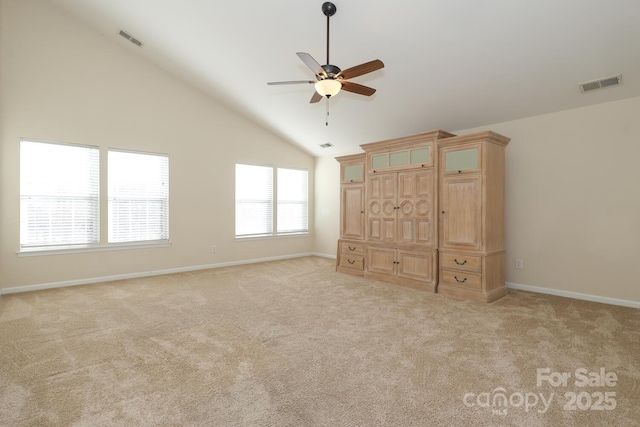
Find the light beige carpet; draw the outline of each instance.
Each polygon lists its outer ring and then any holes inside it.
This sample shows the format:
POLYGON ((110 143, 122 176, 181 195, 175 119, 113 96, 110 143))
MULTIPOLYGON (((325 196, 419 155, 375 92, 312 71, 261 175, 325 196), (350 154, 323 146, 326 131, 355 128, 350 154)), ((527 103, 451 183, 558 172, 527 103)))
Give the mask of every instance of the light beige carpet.
POLYGON ((335 273, 331 259, 306 258, 3 296, 0 300, 0 426, 154 426, 159 425, 232 426, 640 426, 640 310, 516 291, 492 304, 469 302, 335 273), (562 372, 571 375, 562 385, 562 372))

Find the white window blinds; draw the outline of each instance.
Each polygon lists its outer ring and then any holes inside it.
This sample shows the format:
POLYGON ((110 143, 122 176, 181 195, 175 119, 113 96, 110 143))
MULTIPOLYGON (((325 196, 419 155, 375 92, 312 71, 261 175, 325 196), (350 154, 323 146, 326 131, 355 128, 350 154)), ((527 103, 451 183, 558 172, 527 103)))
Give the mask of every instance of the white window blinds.
POLYGON ((277 168, 277 233, 295 233, 308 232, 308 172, 305 170, 300 170, 277 168))
POLYGON ((236 236, 240 237, 266 235, 272 234, 273 230, 273 171, 272 167, 236 164, 236 210, 235 214, 236 222, 236 236))
POLYGON ((109 243, 119 243, 161 241, 167 241, 169 237, 169 163, 167 155, 138 153, 122 151, 109 150, 108 155, 108 239, 109 243))
POLYGON ((99 151, 97 147, 82 146, 22 140, 20 146, 20 249, 81 245, 97 245, 99 241, 99 151))

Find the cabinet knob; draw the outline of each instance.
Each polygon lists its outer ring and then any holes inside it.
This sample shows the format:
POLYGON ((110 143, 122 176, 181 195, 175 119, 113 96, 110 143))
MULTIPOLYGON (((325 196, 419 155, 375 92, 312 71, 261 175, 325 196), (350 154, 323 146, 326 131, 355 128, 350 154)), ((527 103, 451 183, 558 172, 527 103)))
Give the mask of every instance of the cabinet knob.
POLYGON ((443 211, 441 211, 442 214, 446 214, 445 213, 444 209, 443 211))
POLYGON ((461 265, 461 266, 466 264, 467 262, 467 260, 464 260, 462 263, 460 262, 456 259, 454 259, 454 260, 457 265, 461 265))
POLYGON ((459 170, 458 172, 460 175, 461 171, 461 170, 459 170))
POLYGON ((462 280, 458 279, 457 276, 454 276, 455 280, 460 283, 462 283, 466 282, 467 278, 466 277, 462 280))

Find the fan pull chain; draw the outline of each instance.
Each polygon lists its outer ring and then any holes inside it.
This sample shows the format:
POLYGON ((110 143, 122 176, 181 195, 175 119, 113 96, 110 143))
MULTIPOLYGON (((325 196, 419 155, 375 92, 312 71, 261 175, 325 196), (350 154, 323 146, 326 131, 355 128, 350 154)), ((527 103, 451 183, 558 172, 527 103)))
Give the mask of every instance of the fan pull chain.
POLYGON ((329 98, 327 98, 326 103, 326 121, 325 125, 328 126, 329 124, 329 98))

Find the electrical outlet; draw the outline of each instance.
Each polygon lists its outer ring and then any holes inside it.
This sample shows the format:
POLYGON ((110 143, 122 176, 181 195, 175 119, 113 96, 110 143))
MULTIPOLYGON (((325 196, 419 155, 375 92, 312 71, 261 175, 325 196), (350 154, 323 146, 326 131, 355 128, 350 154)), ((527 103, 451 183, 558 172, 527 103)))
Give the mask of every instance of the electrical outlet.
POLYGON ((215 245, 213 245, 211 251, 212 249, 212 253, 217 253, 217 246, 215 245))
POLYGON ((518 269, 523 269, 523 260, 521 259, 515 259, 515 268, 518 269))

